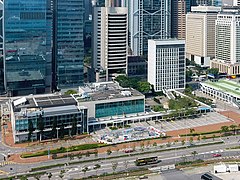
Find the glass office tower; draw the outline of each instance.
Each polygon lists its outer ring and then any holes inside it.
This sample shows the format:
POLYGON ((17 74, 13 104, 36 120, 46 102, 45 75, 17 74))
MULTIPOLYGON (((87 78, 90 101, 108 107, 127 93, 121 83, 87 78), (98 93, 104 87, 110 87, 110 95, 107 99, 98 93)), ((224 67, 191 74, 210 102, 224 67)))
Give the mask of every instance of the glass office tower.
POLYGON ((83 0, 59 0, 55 1, 53 5, 55 9, 53 17, 54 18, 53 29, 54 29, 53 34, 53 43, 54 48, 53 65, 53 72, 56 72, 56 74, 53 74, 53 82, 55 81, 56 88, 60 88, 75 87, 83 84, 83 68, 84 48, 83 37, 84 15, 84 7, 83 0))
POLYGON ((47 32, 51 32, 51 27, 47 26, 47 20, 46 16, 47 12, 47 0, 9 0, 4 2, 4 20, 5 42, 5 55, 4 59, 5 69, 5 87, 7 92, 9 96, 15 95, 19 95, 43 93, 45 92, 47 87, 50 87, 50 77, 46 71, 47 65, 51 66, 51 49, 50 45, 46 43, 48 38, 47 37, 47 32))

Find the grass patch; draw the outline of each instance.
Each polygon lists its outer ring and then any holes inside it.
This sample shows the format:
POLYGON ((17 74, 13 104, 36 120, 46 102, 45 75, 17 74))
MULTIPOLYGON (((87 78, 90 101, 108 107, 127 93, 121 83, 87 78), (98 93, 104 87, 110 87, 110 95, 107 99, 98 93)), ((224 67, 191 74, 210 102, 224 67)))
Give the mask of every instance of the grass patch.
POLYGON ((204 160, 200 159, 199 159, 192 161, 180 162, 175 165, 177 166, 183 166, 196 164, 204 162, 204 160))
POLYGON ((216 130, 218 131, 203 132, 195 133, 181 134, 180 137, 190 136, 194 136, 205 135, 219 133, 223 132, 220 130, 216 130))

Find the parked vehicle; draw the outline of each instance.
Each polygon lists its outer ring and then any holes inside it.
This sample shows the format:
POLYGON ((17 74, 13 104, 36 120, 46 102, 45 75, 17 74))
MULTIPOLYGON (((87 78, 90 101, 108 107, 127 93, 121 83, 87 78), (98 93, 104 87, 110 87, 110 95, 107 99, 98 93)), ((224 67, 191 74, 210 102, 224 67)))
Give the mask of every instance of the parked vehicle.
POLYGON ((214 173, 222 173, 229 172, 229 171, 228 167, 224 164, 220 164, 222 165, 215 165, 214 168, 214 173))
POLYGON ((211 156, 215 157, 221 157, 221 154, 217 153, 216 153, 211 156))

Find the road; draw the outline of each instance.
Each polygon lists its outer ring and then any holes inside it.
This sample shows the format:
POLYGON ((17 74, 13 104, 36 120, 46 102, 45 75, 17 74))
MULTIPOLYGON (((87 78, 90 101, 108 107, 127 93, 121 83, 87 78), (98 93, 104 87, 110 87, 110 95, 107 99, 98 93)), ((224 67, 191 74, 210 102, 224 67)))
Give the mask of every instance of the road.
MULTIPOLYGON (((212 158, 212 154, 218 152, 222 154, 222 157, 229 156, 236 156, 240 155, 240 151, 228 151, 224 149, 226 148, 239 145, 239 135, 236 139, 236 137, 222 138, 225 142, 224 144, 220 144, 208 146, 196 147, 189 148, 178 150, 167 151, 161 152, 155 152, 148 154, 144 155, 138 154, 140 155, 134 156, 124 157, 116 159, 108 159, 97 162, 90 162, 80 163, 76 165, 71 165, 64 167, 59 167, 47 170, 47 171, 52 173, 55 179, 59 179, 59 173, 61 169, 66 169, 65 177, 66 179, 71 178, 76 178, 80 176, 83 177, 84 175, 80 168, 85 167, 92 167, 96 164, 100 164, 101 168, 97 171, 92 169, 92 170, 86 172, 86 176, 105 173, 109 173, 113 171, 112 166, 112 162, 118 162, 117 171, 121 171, 125 170, 125 161, 128 161, 128 169, 133 169, 137 168, 134 163, 137 157, 150 156, 157 156, 163 161, 158 165, 163 165, 174 164, 178 162, 183 161, 183 157, 189 160, 193 160, 193 158, 198 159, 196 158, 207 159, 212 158), (198 153, 194 158, 191 152, 196 151, 198 153)), ((20 166, 15 164, 9 165, 1 168, 1 170, 7 171, 11 174, 14 174, 22 172, 27 172, 30 168, 60 163, 66 163, 70 161, 66 159, 62 159, 51 161, 49 161, 42 163, 23 165, 20 166), (12 168, 12 170, 9 169, 12 168)), ((44 175, 41 179, 47 178, 44 175)), ((103 154, 99 157, 107 155, 103 154)), ((90 159, 94 157, 89 157, 90 159)), ((119 151, 119 155, 121 154, 119 151)))

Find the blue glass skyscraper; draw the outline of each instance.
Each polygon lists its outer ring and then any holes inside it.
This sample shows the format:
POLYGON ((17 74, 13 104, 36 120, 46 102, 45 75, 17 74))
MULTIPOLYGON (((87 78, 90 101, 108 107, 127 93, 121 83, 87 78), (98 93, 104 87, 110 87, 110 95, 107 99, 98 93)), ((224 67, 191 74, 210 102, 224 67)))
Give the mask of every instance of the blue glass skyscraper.
POLYGON ((46 70, 48 65, 51 66, 51 60, 49 54, 51 54, 51 48, 47 42, 47 32, 51 31, 51 27, 47 26, 47 20, 46 16, 47 12, 47 0, 9 0, 4 2, 4 21, 5 43, 4 52, 5 50, 5 88, 9 95, 19 95, 37 93, 44 93, 47 87, 50 87, 50 77, 46 70))
POLYGON ((55 0, 53 5, 54 9, 53 17, 54 21, 53 26, 53 48, 54 52, 53 57, 53 73, 53 83, 56 82, 54 86, 57 88, 64 88, 77 86, 83 84, 83 68, 84 48, 83 37, 84 15, 84 7, 83 0, 55 0))

